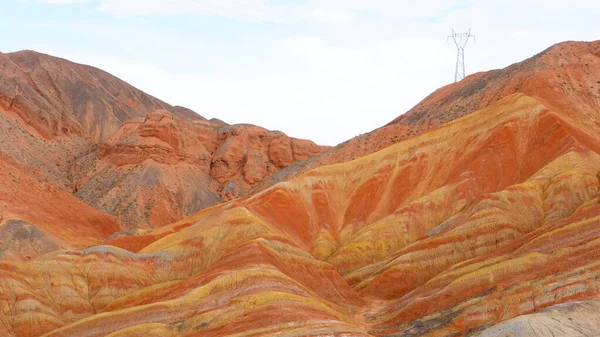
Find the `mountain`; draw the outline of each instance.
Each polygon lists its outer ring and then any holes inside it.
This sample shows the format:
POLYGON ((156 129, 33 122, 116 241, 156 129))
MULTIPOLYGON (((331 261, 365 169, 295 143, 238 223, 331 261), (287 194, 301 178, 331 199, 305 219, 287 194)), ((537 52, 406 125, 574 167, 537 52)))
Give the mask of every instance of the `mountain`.
POLYGON ((108 236, 123 229, 116 218, 87 205, 69 193, 49 183, 42 174, 33 167, 20 164, 4 154, 0 154, 0 260, 28 260, 45 253, 60 250, 80 249, 102 243, 108 236))
POLYGON ((147 223, 152 227, 168 224, 200 210, 237 197, 268 176, 296 161, 304 159, 323 149, 310 141, 293 139, 280 132, 272 132, 256 126, 248 125, 223 126, 203 121, 190 122, 176 117, 165 110, 157 110, 141 118, 130 120, 96 151, 76 160, 70 168, 70 176, 76 190, 76 196, 93 207, 117 216, 126 224, 141 228, 147 223))
MULTIPOLYGON (((16 258, 22 250, 10 245, 13 258, 0 261, 0 335, 5 336, 406 336, 595 336, 598 330, 597 311, 600 301, 600 104, 600 83, 592 84, 594 76, 600 81, 599 42, 560 44, 527 61, 502 70, 506 77, 480 73, 435 92, 407 115, 372 133, 371 141, 391 130, 407 130, 414 124, 413 135, 384 148, 352 160, 319 167, 246 196, 206 208, 183 219, 161 227, 112 235, 101 244, 76 242, 77 234, 56 239, 76 241, 72 248, 50 249, 30 258, 16 258), (446 109, 462 105, 470 107, 446 115, 453 119, 434 127, 430 119, 438 112, 422 108, 428 104, 446 109), (506 83, 533 81, 537 94, 516 91, 506 83), (488 84, 463 96, 454 94, 483 78, 488 84), (567 64, 554 60, 557 55, 573 61, 567 64), (552 80, 568 76, 558 87, 552 80)), ((73 182, 103 188, 106 183, 95 177, 128 165, 144 181, 162 181, 165 186, 174 183, 158 173, 173 162, 205 166, 203 151, 189 151, 185 144, 211 152, 209 130, 202 139, 188 138, 202 128, 212 129, 208 121, 189 122, 162 109, 127 123, 91 155, 75 162, 73 182)), ((214 176, 222 186, 235 159, 216 165, 214 176)), ((42 247, 52 246, 57 226, 36 227, 47 232, 42 247)), ((256 139, 250 137, 230 142, 229 147, 254 146, 256 139)), ((345 144, 315 158, 341 157, 345 144)), ((130 191, 130 195, 151 198, 165 191, 130 191)), ((21 167, 1 176, 5 180, 29 170, 21 167)), ((106 218, 106 227, 93 220, 94 229, 107 230, 112 218, 106 218)), ((123 177, 120 189, 127 190, 136 184, 123 177)), ((19 192, 20 175, 6 191, 19 192)), ((49 217, 63 208, 39 209, 49 217)), ((212 158, 234 158, 216 149, 212 158)), ((28 201, 20 199, 8 208, 14 209, 28 201)), ((106 203, 124 194, 107 194, 106 203)), ((81 186, 80 198, 88 198, 87 189, 81 186)), ((292 168, 312 162, 315 155, 292 168)), ((242 136, 244 131, 231 130, 232 134, 242 136)), ((182 177, 191 173, 178 168, 182 177)), ((32 225, 20 224, 33 232, 32 225)))
POLYGON ((65 134, 85 135, 97 141, 109 139, 127 120, 145 115, 158 109, 166 109, 186 118, 203 120, 204 118, 187 109, 173 107, 135 88, 102 70, 32 51, 22 51, 0 55, 0 67, 2 71, 0 85, 0 105, 5 109, 13 112, 47 138, 51 138, 65 134))
POLYGON ((268 130, 252 125, 229 125, 217 119, 207 120, 189 109, 170 105, 143 92, 99 69, 31 51, 0 54, 0 151, 15 162, 36 169, 48 184, 73 195, 94 208, 117 217, 124 229, 158 227, 178 220, 202 209, 239 196, 266 177, 298 160, 302 160, 325 149, 310 141, 291 138, 281 132, 268 130))
MULTIPOLYGON (((298 162, 266 179, 255 187, 250 193, 262 190, 279 182, 288 180, 303 173, 320 166, 346 162, 380 150, 395 143, 429 131, 487 106, 513 93, 523 93, 537 99, 547 106, 565 113, 571 118, 584 118, 584 123, 595 120, 585 116, 597 113, 600 103, 600 41, 593 42, 566 42, 557 44, 522 62, 517 63, 503 69, 473 74, 460 81, 438 89, 410 110, 386 125, 373 131, 351 139, 304 161, 298 162)), ((598 125, 585 125, 595 129, 598 125)))

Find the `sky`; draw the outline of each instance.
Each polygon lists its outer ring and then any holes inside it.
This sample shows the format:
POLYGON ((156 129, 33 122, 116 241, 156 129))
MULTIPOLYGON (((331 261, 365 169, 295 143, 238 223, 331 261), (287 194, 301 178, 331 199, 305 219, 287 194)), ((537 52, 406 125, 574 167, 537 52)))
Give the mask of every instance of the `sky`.
POLYGON ((142 90, 171 104, 185 106, 208 118, 218 118, 229 123, 250 123, 325 145, 334 145, 383 125, 404 113, 437 88, 453 82, 457 47, 447 38, 453 30, 465 33, 469 28, 475 37, 466 47, 465 65, 467 74, 504 67, 532 56, 556 43, 568 40, 600 40, 600 0, 423 0, 419 1, 389 0, 1 0, 0 5, 0 52, 30 49, 101 68, 142 90))

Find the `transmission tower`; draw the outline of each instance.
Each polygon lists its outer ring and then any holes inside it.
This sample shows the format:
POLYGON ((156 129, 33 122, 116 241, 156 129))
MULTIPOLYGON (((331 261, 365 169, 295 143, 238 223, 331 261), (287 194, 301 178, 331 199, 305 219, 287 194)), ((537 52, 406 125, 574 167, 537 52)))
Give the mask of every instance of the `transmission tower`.
POLYGON ((455 73, 455 82, 462 80, 465 76, 464 53, 465 48, 467 43, 471 37, 475 38, 476 37, 469 32, 471 32, 470 28, 466 33, 456 33, 454 29, 452 31, 452 35, 448 36, 448 40, 452 38, 457 48, 457 55, 455 73))

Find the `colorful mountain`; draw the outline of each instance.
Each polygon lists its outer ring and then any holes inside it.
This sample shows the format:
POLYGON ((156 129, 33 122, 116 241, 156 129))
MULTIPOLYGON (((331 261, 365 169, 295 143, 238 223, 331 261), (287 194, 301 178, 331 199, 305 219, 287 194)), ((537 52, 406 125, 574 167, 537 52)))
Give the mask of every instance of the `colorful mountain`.
POLYGON ((239 196, 266 177, 298 160, 302 160, 325 149, 310 141, 291 138, 281 132, 268 130, 251 125, 229 125, 217 119, 207 120, 189 109, 170 105, 143 92, 99 69, 31 51, 0 54, 0 138, 1 152, 17 162, 32 167, 40 172, 48 182, 70 193, 98 210, 112 214, 128 228, 149 228, 165 225, 205 208, 239 196))
MULTIPOLYGON (((63 207, 34 208, 28 221, 15 224, 12 210, 28 203, 24 197, 9 204, 10 215, 1 219, 0 235, 11 256, 0 261, 0 335, 13 336, 488 336, 595 336, 598 330, 597 311, 600 300, 600 132, 600 42, 582 43, 568 42, 553 47, 534 58, 498 71, 475 75, 437 91, 403 117, 371 133, 370 138, 358 138, 283 169, 245 196, 208 207, 183 219, 160 227, 112 235, 99 245, 94 240, 111 232, 112 216, 96 220, 90 207, 80 202, 91 223, 70 224, 72 220, 57 218, 63 207), (72 229, 91 227, 89 241, 62 234, 57 224, 72 229), (20 255, 27 250, 25 230, 43 251, 26 259, 20 255), (433 117, 446 110, 455 111, 435 126, 433 117), (367 139, 367 145, 355 152, 343 150, 367 139), (398 132, 397 141, 389 141, 392 130, 410 130, 413 134, 398 132), (463 112, 451 108, 465 105, 463 112)), ((204 151, 190 151, 185 145, 211 153, 211 121, 190 121, 161 109, 125 124, 93 154, 78 159, 72 181, 77 182, 81 200, 101 198, 109 203, 119 196, 152 198, 166 190, 135 190, 136 182, 120 169, 124 166, 138 167, 138 178, 168 187, 176 183, 163 175, 172 162, 207 168, 204 151), (123 175, 118 187, 94 197, 94 190, 112 184, 101 175, 123 175), (188 135, 204 135, 199 141, 188 135)), ((22 193, 18 186, 45 186, 41 172, 39 182, 9 156, 3 162, 16 167, 0 177, 15 180, 3 193, 22 193)), ((227 159, 221 164, 208 166, 218 184, 228 184, 234 156, 215 150, 210 156, 227 159)), ((264 150, 234 127, 230 133, 242 137, 228 145, 264 150)), ((182 182, 194 174, 178 168, 182 182)), ((58 189, 42 200, 63 196, 58 189)), ((65 193, 62 203, 76 199, 65 193)))

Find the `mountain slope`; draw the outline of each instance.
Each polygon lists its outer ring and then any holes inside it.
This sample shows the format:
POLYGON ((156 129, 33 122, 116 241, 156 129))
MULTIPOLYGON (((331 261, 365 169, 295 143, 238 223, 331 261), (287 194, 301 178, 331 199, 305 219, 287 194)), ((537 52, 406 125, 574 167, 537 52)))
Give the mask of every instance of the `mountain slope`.
POLYGON ((58 189, 47 181, 42 174, 33 168, 15 162, 7 156, 0 154, 0 260, 4 259, 13 260, 31 259, 41 254, 59 249, 79 249, 99 244, 112 234, 122 229, 116 218, 101 212, 85 204, 69 193, 58 189))
POLYGON ((184 220, 140 236, 119 237, 108 241, 109 245, 37 258, 34 270, 29 263, 0 262, 1 309, 5 312, 0 332, 9 336, 169 336, 318 336, 412 336, 417 335, 460 336, 509 319, 564 302, 599 299, 600 209, 598 201, 600 162, 600 138, 565 115, 524 94, 513 94, 483 109, 433 130, 354 161, 320 168, 252 196, 211 207, 184 220))
POLYGON ((189 109, 170 105, 143 92, 99 69, 31 51, 0 54, 0 153, 5 154, 18 163, 35 168, 42 174, 45 181, 63 191, 71 193, 96 209, 117 216, 126 227, 156 227, 175 221, 204 208, 239 196, 266 177, 295 162, 306 158, 325 149, 307 140, 293 139, 280 132, 267 130, 251 125, 230 125, 215 119, 207 120, 189 109))
POLYGON ((570 337, 571 336, 600 335, 600 330, 599 301, 582 301, 580 302, 574 302, 553 306, 530 315, 526 315, 518 317, 480 331, 472 336, 487 337, 513 336, 518 337, 538 336, 538 334, 570 337))
POLYGON ((75 195, 93 207, 117 216, 130 226, 141 227, 155 227, 173 222, 207 207, 232 199, 249 190, 253 185, 295 161, 304 159, 313 154, 319 152, 322 148, 309 141, 288 138, 285 134, 250 125, 225 126, 215 129, 213 125, 203 122, 192 123, 176 118, 164 109, 149 114, 143 119, 130 120, 110 139, 97 150, 74 162, 71 168, 71 178, 77 191, 75 195))
POLYGON ((0 104, 4 109, 13 111, 47 138, 65 134, 87 135, 97 142, 110 138, 124 122, 130 119, 143 116, 147 113, 159 109, 166 109, 189 119, 204 119, 192 112, 181 109, 177 109, 135 88, 113 76, 99 69, 31 51, 21 51, 7 54, 0 54, 0 67, 3 71, 0 83, 0 104))
POLYGON ((523 93, 537 99, 550 108, 563 112, 565 118, 583 118, 585 127, 592 129, 597 127, 584 121, 595 121, 592 114, 597 112, 600 105, 600 41, 592 42, 566 42, 555 45, 527 60, 517 63, 505 68, 471 75, 461 81, 438 89, 410 110, 385 126, 347 141, 304 161, 295 164, 266 179, 249 193, 262 190, 279 182, 285 181, 319 166, 345 162, 375 152, 395 143, 415 136, 483 108, 513 93, 523 93))

